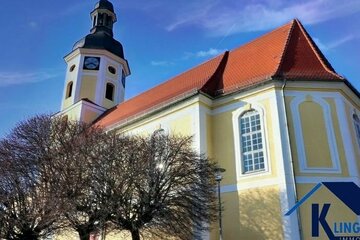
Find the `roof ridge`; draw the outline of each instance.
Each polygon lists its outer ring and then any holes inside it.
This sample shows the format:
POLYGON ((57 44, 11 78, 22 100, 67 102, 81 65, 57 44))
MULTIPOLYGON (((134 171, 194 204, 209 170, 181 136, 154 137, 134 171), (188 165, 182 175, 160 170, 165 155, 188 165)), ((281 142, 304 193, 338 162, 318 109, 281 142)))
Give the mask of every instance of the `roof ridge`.
POLYGON ((311 48, 320 62, 321 64, 327 72, 336 77, 341 79, 345 79, 341 75, 337 74, 335 70, 328 61, 316 44, 312 39, 301 23, 298 19, 294 19, 294 20, 298 25, 300 29, 300 30, 304 35, 306 40, 309 44, 311 48))
POLYGON ((291 24, 291 22, 288 22, 288 23, 281 25, 283 26, 277 27, 277 28, 263 34, 250 41, 245 43, 246 44, 241 45, 234 49, 230 50, 230 52, 233 52, 246 46, 252 44, 257 41, 258 41, 267 36, 271 34, 272 34, 280 29, 285 27, 286 26, 291 24))
POLYGON ((291 28, 289 30, 288 36, 285 43, 283 52, 282 53, 278 66, 278 67, 272 77, 274 77, 278 75, 283 64, 286 52, 287 52, 290 41, 293 31, 296 21, 296 19, 294 19, 291 21, 292 25, 291 28))

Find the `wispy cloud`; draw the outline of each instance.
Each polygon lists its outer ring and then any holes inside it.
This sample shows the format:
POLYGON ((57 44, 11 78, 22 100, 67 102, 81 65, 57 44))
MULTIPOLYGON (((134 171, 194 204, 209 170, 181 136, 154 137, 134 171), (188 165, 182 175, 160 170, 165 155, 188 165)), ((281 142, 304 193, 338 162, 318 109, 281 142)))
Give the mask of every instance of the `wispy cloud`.
POLYGON ((221 49, 211 48, 207 50, 202 50, 195 52, 185 52, 183 56, 179 58, 175 58, 171 60, 153 61, 151 61, 150 65, 157 67, 164 67, 173 66, 177 64, 179 62, 188 60, 191 58, 209 58, 220 54, 226 51, 225 49, 221 49))
POLYGON ((360 37, 352 34, 345 36, 341 38, 339 38, 328 43, 324 43, 317 38, 314 38, 315 43, 316 43, 319 48, 324 51, 328 51, 336 48, 350 41, 357 39, 359 39, 360 37))
POLYGON ((40 82, 48 80, 53 79, 60 76, 62 72, 58 71, 49 71, 29 72, 1 72, 0 70, 0 87, 4 87, 12 85, 16 85, 33 83, 40 82))
POLYGON ((34 29, 38 27, 38 23, 35 21, 30 21, 28 24, 29 27, 34 29))
POLYGON ((188 58, 192 57, 203 58, 215 56, 220 54, 226 51, 225 49, 219 49, 211 48, 208 50, 202 50, 194 53, 192 52, 186 52, 185 55, 185 59, 188 58))
POLYGON ((271 0, 264 0, 255 2, 251 0, 244 4, 244 1, 230 0, 226 2, 226 6, 222 1, 211 1, 211 4, 207 4, 206 0, 197 0, 198 5, 200 3, 207 7, 199 8, 193 8, 186 12, 181 9, 174 15, 173 21, 165 27, 168 31, 172 31, 178 28, 186 25, 197 26, 204 29, 213 35, 223 35, 228 34, 229 28, 233 27, 231 34, 242 32, 247 32, 265 30, 273 28, 294 18, 299 18, 305 24, 314 24, 326 21, 332 19, 360 12, 360 0, 351 0, 343 1, 340 5, 338 0, 305 0, 301 1, 271 0))
POLYGON ((168 66, 175 65, 175 63, 171 61, 151 61, 151 65, 154 66, 168 66))

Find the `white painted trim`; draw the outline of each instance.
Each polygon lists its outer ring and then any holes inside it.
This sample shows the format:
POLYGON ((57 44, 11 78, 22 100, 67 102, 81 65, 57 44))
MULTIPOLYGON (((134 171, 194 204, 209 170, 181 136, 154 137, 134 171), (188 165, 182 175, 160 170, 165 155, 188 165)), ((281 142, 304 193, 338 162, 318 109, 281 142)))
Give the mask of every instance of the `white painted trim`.
POLYGON ((237 181, 240 181, 241 179, 255 177, 260 175, 262 176, 271 174, 271 166, 269 163, 268 148, 269 150, 268 141, 267 126, 265 121, 266 117, 265 113, 264 108, 261 104, 253 102, 243 103, 241 107, 232 113, 232 119, 234 139, 234 144, 235 158, 237 181), (242 114, 252 109, 255 110, 260 114, 261 128, 263 149, 264 161, 265 169, 260 171, 256 171, 249 173, 243 173, 243 164, 242 153, 241 148, 242 150, 240 135, 239 120, 242 114), (248 106, 252 106, 249 110, 248 106))
POLYGON ((359 181, 359 177, 310 177, 298 176, 300 177, 296 177, 296 182, 299 184, 314 184, 322 182, 351 182, 358 183, 359 181))
POLYGON ((70 60, 78 55, 96 55, 105 56, 119 63, 123 66, 126 76, 130 75, 130 70, 128 64, 126 60, 119 57, 106 50, 100 49, 94 49, 82 48, 78 48, 70 53, 64 58, 66 62, 69 62, 70 60))
POLYGON ((285 96, 289 97, 287 96, 298 98, 304 98, 309 95, 311 96, 315 96, 319 98, 335 98, 339 97, 339 93, 337 92, 329 92, 311 91, 300 91, 290 90, 286 90, 285 95, 285 96))
MULTIPOLYGON (((358 167, 356 163, 356 158, 354 150, 354 148, 352 140, 352 136, 350 132, 350 127, 347 120, 347 117, 351 117, 351 121, 353 121, 351 116, 347 116, 345 108, 345 104, 344 100, 340 98, 336 98, 335 100, 340 129, 341 134, 344 148, 345 156, 346 156, 349 174, 352 177, 359 177, 358 167)), ((360 181, 356 183, 360 184, 360 181)))
POLYGON ((96 56, 101 58, 100 63, 99 70, 96 72, 97 82, 95 96, 95 103, 99 105, 102 105, 103 101, 103 97, 105 90, 105 81, 106 71, 105 69, 107 65, 107 59, 103 56, 96 56))
POLYGON ((296 191, 291 149, 287 121, 286 110, 283 93, 284 92, 276 90, 275 93, 275 97, 271 103, 274 107, 272 113, 272 128, 275 142, 274 146, 276 155, 277 171, 280 181, 280 202, 283 233, 284 239, 289 240, 300 240, 300 226, 299 217, 296 213, 289 216, 285 216, 285 213, 296 204, 296 191))
POLYGON ((273 92, 271 91, 270 91, 263 93, 259 93, 259 95, 253 96, 248 98, 244 98, 241 100, 237 100, 239 101, 231 104, 224 105, 226 106, 217 107, 216 106, 214 110, 212 110, 211 115, 215 115, 220 114, 226 112, 233 111, 245 105, 243 101, 254 102, 259 102, 270 98, 273 96, 273 92))
MULTIPOLYGON (((206 136, 207 132, 206 112, 206 108, 199 103, 192 108, 194 108, 192 118, 193 116, 194 143, 194 147, 199 154, 206 154, 207 152, 207 140, 206 136)), ((205 240, 209 240, 210 238, 210 232, 208 231, 203 231, 201 235, 201 239, 205 240)), ((207 225, 209 224, 207 223, 203 223, 207 225)))
POLYGON ((193 122, 193 143, 194 147, 199 154, 201 153, 200 144, 200 113, 199 106, 194 106, 192 114, 193 122))
POLYGON ((63 110, 64 104, 67 99, 68 101, 68 98, 66 98, 67 88, 68 83, 72 81, 73 83, 73 88, 72 92, 73 92, 70 98, 71 103, 74 104, 76 101, 76 92, 80 71, 81 73, 79 66, 81 63, 81 56, 77 56, 77 57, 72 59, 71 61, 65 63, 67 64, 65 77, 63 91, 61 104, 61 108, 59 109, 63 110), (73 72, 69 72, 69 70, 72 65, 76 65, 76 67, 73 72))
POLYGON ((84 104, 88 106, 91 106, 91 108, 100 113, 101 112, 107 111, 105 110, 107 109, 100 106, 96 105, 95 105, 86 101, 82 100, 74 104, 63 110, 60 114, 64 114, 64 113, 68 112, 74 108, 78 107, 79 105, 84 104))
POLYGON ((299 162, 300 172, 305 173, 341 173, 341 168, 338 150, 336 140, 332 119, 331 113, 331 109, 329 105, 325 100, 318 96, 312 93, 306 92, 308 93, 302 93, 298 95, 291 101, 290 106, 293 117, 295 136, 298 158, 299 162), (317 168, 309 167, 305 149, 305 145, 304 140, 300 114, 299 109, 300 104, 304 102, 307 96, 312 97, 312 101, 320 105, 323 111, 326 130, 332 164, 332 168, 317 168))
POLYGON ((214 109, 221 107, 230 105, 232 101, 241 101, 245 99, 254 99, 252 100, 258 99, 260 100, 261 98, 265 99, 266 94, 270 94, 271 96, 271 92, 275 90, 276 87, 281 87, 281 83, 280 85, 279 82, 275 81, 270 81, 265 84, 252 89, 250 89, 243 91, 240 89, 232 94, 225 95, 220 98, 213 100, 213 105, 214 109))
POLYGON ((207 154, 208 150, 207 141, 207 111, 208 109, 200 104, 198 105, 199 109, 199 133, 200 139, 199 137, 200 142, 199 143, 199 147, 200 153, 205 154, 207 154))
POLYGON ((74 78, 74 88, 75 86, 74 93, 73 104, 77 102, 80 98, 81 83, 82 81, 83 76, 83 72, 84 56, 80 55, 79 56, 79 65, 77 75, 75 80, 74 78))

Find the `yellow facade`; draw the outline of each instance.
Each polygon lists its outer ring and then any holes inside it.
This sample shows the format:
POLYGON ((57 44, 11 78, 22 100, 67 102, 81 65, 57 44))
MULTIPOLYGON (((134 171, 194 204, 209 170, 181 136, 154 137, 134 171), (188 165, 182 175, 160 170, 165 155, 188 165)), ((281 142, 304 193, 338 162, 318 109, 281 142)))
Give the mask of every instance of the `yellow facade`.
MULTIPOLYGON (((166 111, 153 115, 138 122, 118 129, 118 131, 143 132, 150 134, 160 126, 175 134, 193 135, 196 141, 200 137, 196 135, 206 136, 205 143, 206 152, 211 159, 218 162, 226 171, 222 185, 225 190, 222 194, 224 206, 223 218, 224 232, 224 239, 285 239, 284 230, 284 224, 287 220, 284 215, 285 211, 281 205, 283 200, 279 180, 285 177, 284 169, 279 168, 280 157, 277 149, 279 144, 279 132, 273 127, 280 124, 274 121, 275 117, 274 95, 280 94, 280 88, 276 86, 269 86, 259 91, 249 92, 238 97, 204 103, 200 98, 181 104, 166 111), (239 176, 236 165, 236 144, 234 140, 234 128, 233 115, 237 109, 236 105, 240 106, 253 105, 261 106, 264 113, 263 123, 266 140, 266 147, 268 168, 265 172, 249 176, 239 176), (196 123, 205 126, 206 134, 197 132, 196 123), (196 112, 205 115, 202 123, 197 114, 190 114, 190 112, 196 112)), ((295 137, 294 115, 291 108, 291 103, 296 97, 287 94, 285 98, 290 139, 295 178, 302 177, 300 181, 296 183, 297 199, 301 199, 316 183, 302 183, 311 182, 315 178, 325 181, 327 177, 340 179, 349 177, 349 165, 345 152, 346 148, 343 142, 343 137, 339 118, 338 99, 351 98, 338 89, 329 89, 324 85, 315 89, 292 86, 290 92, 298 92, 304 95, 303 100, 297 105, 301 127, 308 171, 301 169, 297 151, 297 143, 295 137), (327 94, 321 98, 321 104, 313 100, 313 96, 318 99, 322 92, 327 94), (335 144, 337 157, 331 153, 331 144, 335 144), (332 130, 330 135, 326 121, 331 121, 332 130), (336 171, 332 158, 338 161, 336 171), (330 169, 330 174, 325 170, 330 169)), ((323 189, 300 208, 300 214, 298 218, 302 239, 310 239, 310 225, 311 219, 309 213, 312 201, 323 203, 329 201, 334 204, 334 210, 329 211, 331 222, 343 220, 356 221, 355 216, 334 196, 327 189, 323 189), (345 217, 339 214, 341 212, 346 213, 345 217)), ((213 223, 209 239, 218 239, 218 230, 217 223, 213 223)), ((356 144, 356 137, 352 131, 352 142, 356 144)), ((347 106, 347 112, 355 106, 347 106)), ((356 149, 357 157, 360 151, 356 149)), ((348 124, 352 121, 348 118, 348 124)), ((326 235, 322 235, 325 240, 326 235)), ((355 167, 359 168, 359 164, 355 167)))
POLYGON ((84 99, 86 98, 90 100, 91 101, 95 102, 95 95, 97 82, 98 80, 96 76, 88 76, 84 75, 81 80, 80 95, 80 99, 84 99))
MULTIPOLYGON (((150 112, 138 119, 134 119, 126 124, 116 126, 116 130, 119 134, 124 133, 150 135, 156 130, 160 128, 171 134, 177 134, 194 137, 194 148, 206 153, 211 160, 218 162, 220 166, 226 169, 222 185, 223 218, 224 239, 228 240, 245 239, 311 239, 311 203, 331 203, 332 205, 327 217, 329 224, 333 224, 337 221, 357 221, 356 217, 344 204, 324 187, 299 208, 299 214, 294 213, 292 218, 283 215, 318 183, 322 181, 358 181, 359 177, 356 172, 360 171, 359 161, 351 161, 348 151, 350 147, 354 153, 353 159, 360 159, 360 151, 352 123, 352 112, 360 110, 360 100, 344 85, 331 86, 318 84, 315 87, 306 83, 293 83, 283 92, 278 84, 269 84, 260 88, 215 100, 211 100, 204 96, 198 95, 160 111, 150 112), (263 171, 247 174, 242 172, 242 162, 239 127, 239 118, 244 112, 255 109, 261 114, 261 119, 266 167, 263 171), (344 142, 346 137, 350 137, 351 147, 344 142), (344 127, 348 130, 350 136, 344 135, 344 127), (282 111, 282 106, 286 107, 286 116, 282 111), (291 148, 291 155, 285 154, 291 148), (298 196, 293 201, 290 196, 298 196), (289 179, 296 180, 294 185, 289 179), (288 140, 290 147, 286 144, 288 140)), ((212 223, 208 238, 214 240, 219 238, 218 222, 212 223)), ((129 239, 123 235, 112 233, 105 239, 129 239)), ((97 113, 86 112, 84 116, 93 119, 97 113)), ((320 239, 327 239, 322 229, 320 239)))
MULTIPOLYGON (((141 109, 133 115, 114 123, 118 111, 113 111, 106 130, 122 134, 136 134, 149 136, 159 129, 163 129, 166 133, 193 137, 193 146, 196 151, 206 154, 210 160, 218 163, 226 171, 221 182, 221 195, 224 209, 223 218, 224 240, 280 239, 307 240, 313 239, 311 235, 311 209, 312 203, 320 204, 331 203, 331 209, 326 217, 331 225, 339 221, 357 221, 356 216, 335 196, 324 187, 315 193, 290 216, 284 215, 317 184, 323 182, 353 182, 360 185, 360 136, 356 136, 353 115, 360 115, 360 102, 359 93, 352 89, 348 82, 337 75, 321 54, 298 20, 294 20, 291 24, 283 26, 281 31, 275 31, 262 38, 274 44, 273 48, 268 48, 268 43, 261 47, 261 41, 255 40, 254 49, 248 43, 244 48, 244 55, 236 55, 239 51, 226 52, 202 66, 196 74, 191 69, 182 81, 194 80, 185 84, 191 85, 194 89, 184 87, 184 92, 169 92, 147 109, 141 109), (263 69, 254 65, 253 75, 240 67, 247 59, 267 66, 263 69), (305 73, 314 71, 314 76, 329 75, 327 78, 302 81, 301 68, 305 73), (247 56, 246 51, 250 53, 255 49, 274 50, 264 53, 247 56), (321 63, 316 71, 306 64, 307 60, 321 63), (286 73, 292 76, 295 71, 296 80, 287 81, 286 73), (240 73, 242 70, 250 76, 245 82, 240 73), (294 64, 294 69, 290 70, 285 66, 294 64), (208 78, 204 85, 194 81, 203 81, 208 78), (218 57, 222 58, 220 63, 215 63, 218 57), (301 53, 293 59, 293 53, 301 53), (303 53, 309 54, 305 58, 301 57, 303 53), (217 87, 212 90, 215 79, 217 87), (218 65, 214 70, 212 65, 218 65)), ((107 45, 111 31, 100 41, 93 41, 99 46, 85 45, 87 36, 65 59, 68 66, 60 115, 66 115, 71 120, 78 120, 91 123, 108 110, 123 102, 125 91, 124 77, 130 75, 130 70, 121 45, 114 52, 115 45, 107 45), (91 58, 99 63, 93 68, 86 67, 85 60, 91 58), (114 91, 109 91, 108 84, 114 87, 114 91)), ((204 233, 203 240, 212 240, 219 239, 219 223, 213 222, 209 233, 204 233)), ((94 28, 98 31, 109 31, 114 25, 102 26, 97 30, 96 8, 92 13, 94 28)), ((129 233, 108 233, 107 239, 129 239, 129 233)), ((66 232, 56 239, 76 239, 72 232, 66 232)), ((110 14, 111 19, 117 21, 113 9, 107 9, 103 14, 110 14)), ((328 239, 322 229, 321 237, 316 239, 328 239)), ((152 93, 159 93, 160 88, 156 88, 152 93)))

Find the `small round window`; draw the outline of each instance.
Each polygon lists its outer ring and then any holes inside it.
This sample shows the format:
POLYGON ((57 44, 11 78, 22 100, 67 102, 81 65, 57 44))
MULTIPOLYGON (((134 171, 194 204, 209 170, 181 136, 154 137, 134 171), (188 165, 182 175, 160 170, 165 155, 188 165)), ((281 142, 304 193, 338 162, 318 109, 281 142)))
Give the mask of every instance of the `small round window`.
POLYGON ((109 72, 113 74, 116 74, 116 70, 113 66, 109 66, 108 69, 109 72))
POLYGON ((70 68, 70 72, 73 72, 76 66, 74 65, 73 64, 70 68))

